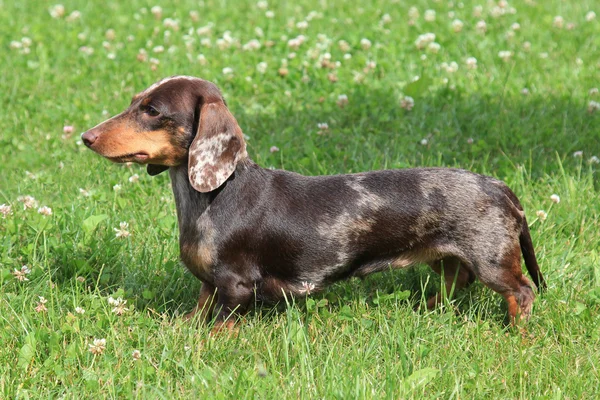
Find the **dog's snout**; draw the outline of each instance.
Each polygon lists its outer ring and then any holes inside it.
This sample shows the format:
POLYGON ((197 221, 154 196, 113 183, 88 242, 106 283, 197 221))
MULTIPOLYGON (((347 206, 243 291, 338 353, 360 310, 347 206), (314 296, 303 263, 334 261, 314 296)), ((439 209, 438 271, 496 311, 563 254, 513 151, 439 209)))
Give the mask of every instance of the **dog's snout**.
POLYGON ((81 138, 83 142, 87 147, 91 147, 93 145, 97 138, 97 134, 92 131, 87 131, 81 135, 81 138))

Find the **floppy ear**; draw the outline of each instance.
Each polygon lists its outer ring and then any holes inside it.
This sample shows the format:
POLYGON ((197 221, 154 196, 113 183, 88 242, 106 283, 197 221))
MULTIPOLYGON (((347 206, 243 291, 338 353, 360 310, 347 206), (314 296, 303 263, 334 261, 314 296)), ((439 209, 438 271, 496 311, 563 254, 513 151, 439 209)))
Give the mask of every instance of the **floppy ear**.
POLYGON ((169 168, 168 166, 159 165, 153 164, 147 164, 147 173, 152 176, 154 176, 159 174, 163 172, 169 168))
POLYGON ((198 131, 189 149, 189 156, 188 175, 192 187, 199 192, 210 192, 221 186, 230 176, 234 171, 239 160, 247 156, 245 143, 242 132, 235 119, 221 100, 203 105, 200 111, 200 120, 198 126, 198 131))

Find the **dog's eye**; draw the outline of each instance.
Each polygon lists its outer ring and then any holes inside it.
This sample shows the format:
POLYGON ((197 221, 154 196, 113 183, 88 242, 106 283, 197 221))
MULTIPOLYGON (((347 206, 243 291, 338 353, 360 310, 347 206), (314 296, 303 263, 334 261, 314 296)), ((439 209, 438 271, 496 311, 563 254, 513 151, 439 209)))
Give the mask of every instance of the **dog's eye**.
POLYGON ((153 107, 151 106, 146 106, 144 109, 144 113, 152 117, 156 117, 156 116, 160 115, 160 112, 153 107))

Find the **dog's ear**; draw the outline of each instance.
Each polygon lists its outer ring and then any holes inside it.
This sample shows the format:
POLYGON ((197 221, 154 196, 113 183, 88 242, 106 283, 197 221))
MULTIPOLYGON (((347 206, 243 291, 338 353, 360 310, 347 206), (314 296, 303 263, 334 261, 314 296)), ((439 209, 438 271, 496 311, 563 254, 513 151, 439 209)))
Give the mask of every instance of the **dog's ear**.
POLYGON ((147 167, 147 173, 152 176, 158 175, 168 169, 170 168, 167 166, 152 164, 148 164, 147 167))
POLYGON ((210 192, 221 186, 230 176, 234 171, 239 160, 247 156, 246 147, 242 132, 235 119, 221 100, 213 102, 206 103, 201 106, 198 130, 189 150, 189 158, 188 173, 190 182, 193 188, 200 192, 210 192))

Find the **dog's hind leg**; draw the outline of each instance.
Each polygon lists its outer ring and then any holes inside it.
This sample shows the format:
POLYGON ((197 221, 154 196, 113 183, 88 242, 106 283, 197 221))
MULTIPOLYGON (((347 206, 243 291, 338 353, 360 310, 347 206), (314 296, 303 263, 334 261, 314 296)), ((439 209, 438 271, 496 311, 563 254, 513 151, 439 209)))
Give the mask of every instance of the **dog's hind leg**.
POLYGON ((520 247, 517 243, 496 265, 477 263, 475 270, 479 279, 487 286, 499 293, 505 298, 508 304, 508 314, 512 325, 514 326, 521 320, 527 321, 531 315, 532 307, 535 295, 532 285, 528 278, 523 275, 522 270, 520 252, 520 247))
MULTIPOLYGON (((437 260, 429 264, 434 271, 444 277, 445 285, 445 292, 446 296, 451 296, 453 292, 469 286, 475 279, 475 275, 470 270, 460 263, 459 259, 454 257, 448 257, 441 260, 437 260)), ((443 301, 443 291, 441 291, 428 299, 427 304, 428 309, 432 309, 434 308, 443 301)))

